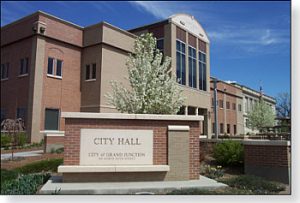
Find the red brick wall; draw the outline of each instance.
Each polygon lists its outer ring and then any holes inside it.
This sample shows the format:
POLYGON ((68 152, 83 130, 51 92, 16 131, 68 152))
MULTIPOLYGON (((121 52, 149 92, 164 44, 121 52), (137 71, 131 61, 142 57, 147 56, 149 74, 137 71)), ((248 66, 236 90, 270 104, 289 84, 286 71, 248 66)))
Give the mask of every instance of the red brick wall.
POLYGON ((168 148, 167 150, 168 143, 167 139, 168 135, 167 126, 170 125, 190 125, 190 179, 199 179, 199 141, 200 127, 199 122, 193 121, 166 121, 144 120, 116 120, 106 119, 108 120, 100 119, 76 119, 66 118, 65 125, 64 155, 64 165, 79 165, 80 153, 80 128, 113 129, 148 129, 153 130, 154 141, 153 142, 153 165, 168 165, 168 148))
POLYGON ((245 152, 245 156, 244 161, 245 159, 245 165, 268 166, 277 166, 275 167, 282 166, 289 166, 288 154, 290 149, 286 146, 278 146, 258 145, 244 145, 245 152))
POLYGON ((32 51, 32 37, 18 42, 1 48, 1 64, 9 63, 9 75, 8 80, 1 81, 1 108, 5 110, 6 118, 10 118, 14 119, 16 116, 18 107, 27 109, 28 105, 29 83, 29 77, 31 76, 18 77, 20 72, 20 62, 21 58, 28 58, 29 60, 28 68, 29 68, 28 72, 30 72, 31 57, 32 51))

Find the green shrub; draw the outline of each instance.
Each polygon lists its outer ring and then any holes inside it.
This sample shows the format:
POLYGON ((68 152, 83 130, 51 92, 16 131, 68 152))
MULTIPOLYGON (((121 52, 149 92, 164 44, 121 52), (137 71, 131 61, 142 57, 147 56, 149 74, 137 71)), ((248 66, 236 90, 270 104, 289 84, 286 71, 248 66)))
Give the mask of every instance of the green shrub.
POLYGON ((17 140, 18 146, 23 147, 24 147, 24 146, 27 142, 28 141, 27 136, 25 132, 19 132, 17 135, 17 140))
POLYGON ((218 164, 225 166, 230 166, 242 164, 244 160, 244 148, 242 144, 240 142, 231 140, 227 140, 221 143, 217 143, 214 147, 213 152, 213 156, 216 160, 218 164))
POLYGON ((18 172, 17 172, 13 170, 9 170, 1 169, 1 184, 2 184, 7 181, 14 179, 16 179, 18 176, 18 172))
POLYGON ((28 164, 22 167, 16 169, 18 172, 23 174, 36 173, 46 171, 57 172, 57 167, 63 163, 63 159, 62 158, 56 159, 44 160, 28 164))
POLYGON ((253 192, 245 190, 234 188, 227 187, 229 188, 221 189, 210 190, 206 189, 201 189, 193 188, 189 189, 175 190, 169 193, 166 194, 169 195, 249 195, 253 194, 253 192))
POLYGON ((1 147, 6 147, 10 146, 11 140, 11 136, 7 135, 8 134, 1 133, 1 147))
POLYGON ((246 175, 242 175, 235 178, 232 178, 228 180, 223 181, 223 182, 231 187, 233 187, 239 189, 248 190, 254 193, 255 194, 261 195, 264 194, 274 194, 279 192, 285 189, 283 185, 279 183, 274 182, 265 180, 265 179, 259 177, 246 175))
POLYGON ((43 184, 50 178, 50 174, 46 173, 48 174, 35 174, 21 175, 19 178, 4 182, 4 184, 1 184, 1 194, 4 195, 29 195, 36 194, 38 187, 43 184))

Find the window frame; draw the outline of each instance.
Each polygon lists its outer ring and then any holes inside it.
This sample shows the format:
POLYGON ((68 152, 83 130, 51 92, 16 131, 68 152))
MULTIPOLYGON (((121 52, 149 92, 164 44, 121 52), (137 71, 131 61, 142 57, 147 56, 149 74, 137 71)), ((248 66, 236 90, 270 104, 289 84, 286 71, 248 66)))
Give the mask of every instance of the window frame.
POLYGON ((197 74, 196 76, 197 72, 196 70, 197 68, 197 52, 196 48, 193 47, 189 45, 188 48, 188 61, 189 65, 188 63, 189 71, 189 87, 196 88, 197 88, 197 74), (194 53, 191 51, 189 50, 193 50, 194 52, 195 56, 191 56, 193 55, 192 53, 194 53), (190 52, 191 52, 192 52, 191 54, 190 52), (194 74, 191 74, 192 73, 194 74))
POLYGON ((59 108, 50 108, 46 107, 44 113, 45 113, 44 116, 44 130, 47 131, 59 131, 60 127, 60 122, 61 112, 59 108), (57 130, 50 129, 46 129, 46 111, 48 110, 57 110, 58 112, 57 126, 57 130))
POLYGON ((200 50, 198 50, 198 59, 199 73, 198 71, 199 76, 198 81, 199 79, 199 90, 206 91, 207 91, 207 77, 206 79, 207 71, 207 57, 206 53, 200 50), (201 54, 205 55, 204 56, 205 61, 204 62, 201 58, 201 54), (202 82, 201 80, 202 78, 202 82))
POLYGON ((176 79, 178 83, 182 85, 186 85, 186 43, 177 38, 176 41, 176 79), (181 43, 180 44, 180 50, 177 49, 177 42, 181 43), (184 52, 181 51, 182 47, 181 47, 183 43, 184 47, 184 52), (180 58, 180 63, 179 61, 180 67, 178 67, 178 61, 180 58), (178 53, 180 57, 177 57, 177 53, 178 53), (178 77, 178 76, 178 71, 180 75, 180 77, 178 77), (182 56, 184 59, 185 60, 181 60, 182 56), (178 79, 181 79, 179 82, 178 79), (185 67, 182 67, 183 66, 185 67))
POLYGON ((47 76, 52 78, 61 79, 62 79, 63 71, 63 67, 64 61, 61 59, 56 58, 48 56, 48 61, 47 68, 47 76), (57 75, 57 62, 60 61, 61 61, 61 76, 59 75, 57 75), (52 66, 52 73, 50 73, 48 72, 49 70, 49 59, 53 59, 52 66))
POLYGON ((8 62, 6 63, 1 64, 1 74, 0 72, 1 77, 1 81, 4 81, 9 79, 9 68, 10 64, 8 62))
POLYGON ((23 58, 21 58, 20 61, 20 68, 19 77, 28 76, 29 70, 29 58, 27 57, 23 58))

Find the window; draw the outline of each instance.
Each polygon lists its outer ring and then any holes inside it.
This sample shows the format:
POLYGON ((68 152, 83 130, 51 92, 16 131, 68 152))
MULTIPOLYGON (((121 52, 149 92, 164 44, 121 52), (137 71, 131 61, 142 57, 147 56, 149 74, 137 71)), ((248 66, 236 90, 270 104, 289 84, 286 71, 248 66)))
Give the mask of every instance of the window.
POLYGON ((96 63, 92 64, 93 65, 87 64, 86 67, 86 72, 85 79, 88 80, 95 80, 96 78, 96 63))
POLYGON ((1 80, 5 79, 9 79, 8 78, 9 73, 8 75, 9 72, 9 63, 5 63, 7 64, 1 64, 1 80))
POLYGON ((212 126, 212 132, 215 133, 215 123, 213 123, 212 126))
POLYGON ((225 107, 224 106, 223 100, 219 100, 219 107, 221 108, 225 107))
POLYGON ((61 60, 49 57, 48 58, 48 64, 47 75, 48 75, 60 78, 62 77, 62 69, 63 61, 61 60))
POLYGON ((48 60, 48 65, 47 74, 53 75, 54 71, 54 58, 49 57, 48 60))
POLYGON ((214 107, 214 98, 212 98, 211 102, 211 106, 214 107))
POLYGON ((188 56, 189 60, 189 86, 195 88, 196 88, 196 49, 190 46, 189 45, 188 51, 189 49, 189 58, 188 56))
POLYGON ((157 41, 156 48, 160 50, 160 53, 161 51, 163 55, 164 53, 164 39, 163 38, 161 39, 157 39, 157 41))
POLYGON ((220 123, 220 133, 223 134, 224 132, 224 127, 223 123, 220 123))
POLYGON ((45 130, 58 130, 59 126, 59 109, 45 109, 45 130))
POLYGON ((88 80, 90 79, 90 65, 86 65, 86 75, 85 79, 88 80))
POLYGON ((249 128, 250 126, 249 121, 250 120, 246 119, 246 127, 249 128))
POLYGON ((207 73, 206 68, 206 54, 202 52, 199 52, 198 61, 199 59, 199 89, 202 90, 206 91, 207 90, 206 83, 206 71, 207 73))
POLYGON ((237 129, 236 125, 233 125, 234 129, 234 135, 238 134, 237 133, 237 129))
POLYGON ((3 120, 6 119, 6 114, 4 108, 2 108, 0 109, 1 113, 1 122, 0 120, 1 124, 3 120))
POLYGON ((176 40, 176 75, 178 83, 184 85, 186 84, 186 72, 185 67, 186 69, 185 50, 185 43, 182 42, 178 40, 176 40))
POLYGON ((236 110, 236 103, 232 103, 232 109, 235 110, 236 110))
POLYGON ((92 64, 92 79, 96 79, 96 64, 94 64, 96 63, 92 64))
POLYGON ((29 63, 28 58, 24 58, 20 60, 20 75, 24 75, 28 74, 28 69, 29 63))
POLYGON ((230 109, 230 102, 226 102, 226 109, 230 109))
POLYGON ((230 134, 230 124, 227 124, 227 134, 230 134))
POLYGON ((56 76, 60 76, 61 78, 62 74, 62 60, 57 60, 56 67, 56 76))
POLYGON ((241 111, 242 111, 242 105, 240 103, 238 106, 238 110, 241 111))
POLYGON ((17 108, 17 113, 16 118, 18 119, 19 118, 23 119, 24 123, 26 120, 26 115, 27 113, 26 108, 17 108))

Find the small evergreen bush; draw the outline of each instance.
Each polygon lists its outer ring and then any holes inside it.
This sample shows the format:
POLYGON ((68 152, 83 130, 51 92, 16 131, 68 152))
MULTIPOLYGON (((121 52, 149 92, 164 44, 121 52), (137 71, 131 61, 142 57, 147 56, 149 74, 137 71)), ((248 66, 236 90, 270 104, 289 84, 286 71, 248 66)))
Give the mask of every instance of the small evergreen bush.
POLYGON ((16 171, 23 174, 36 173, 45 171, 49 171, 56 172, 59 165, 60 165, 63 163, 63 159, 62 158, 56 159, 44 160, 28 164, 22 167, 16 169, 16 171))
POLYGON ((231 140, 227 140, 221 143, 217 143, 214 147, 213 153, 213 157, 215 158, 217 163, 223 166, 231 166, 243 164, 244 158, 244 149, 243 145, 240 142, 231 140))

